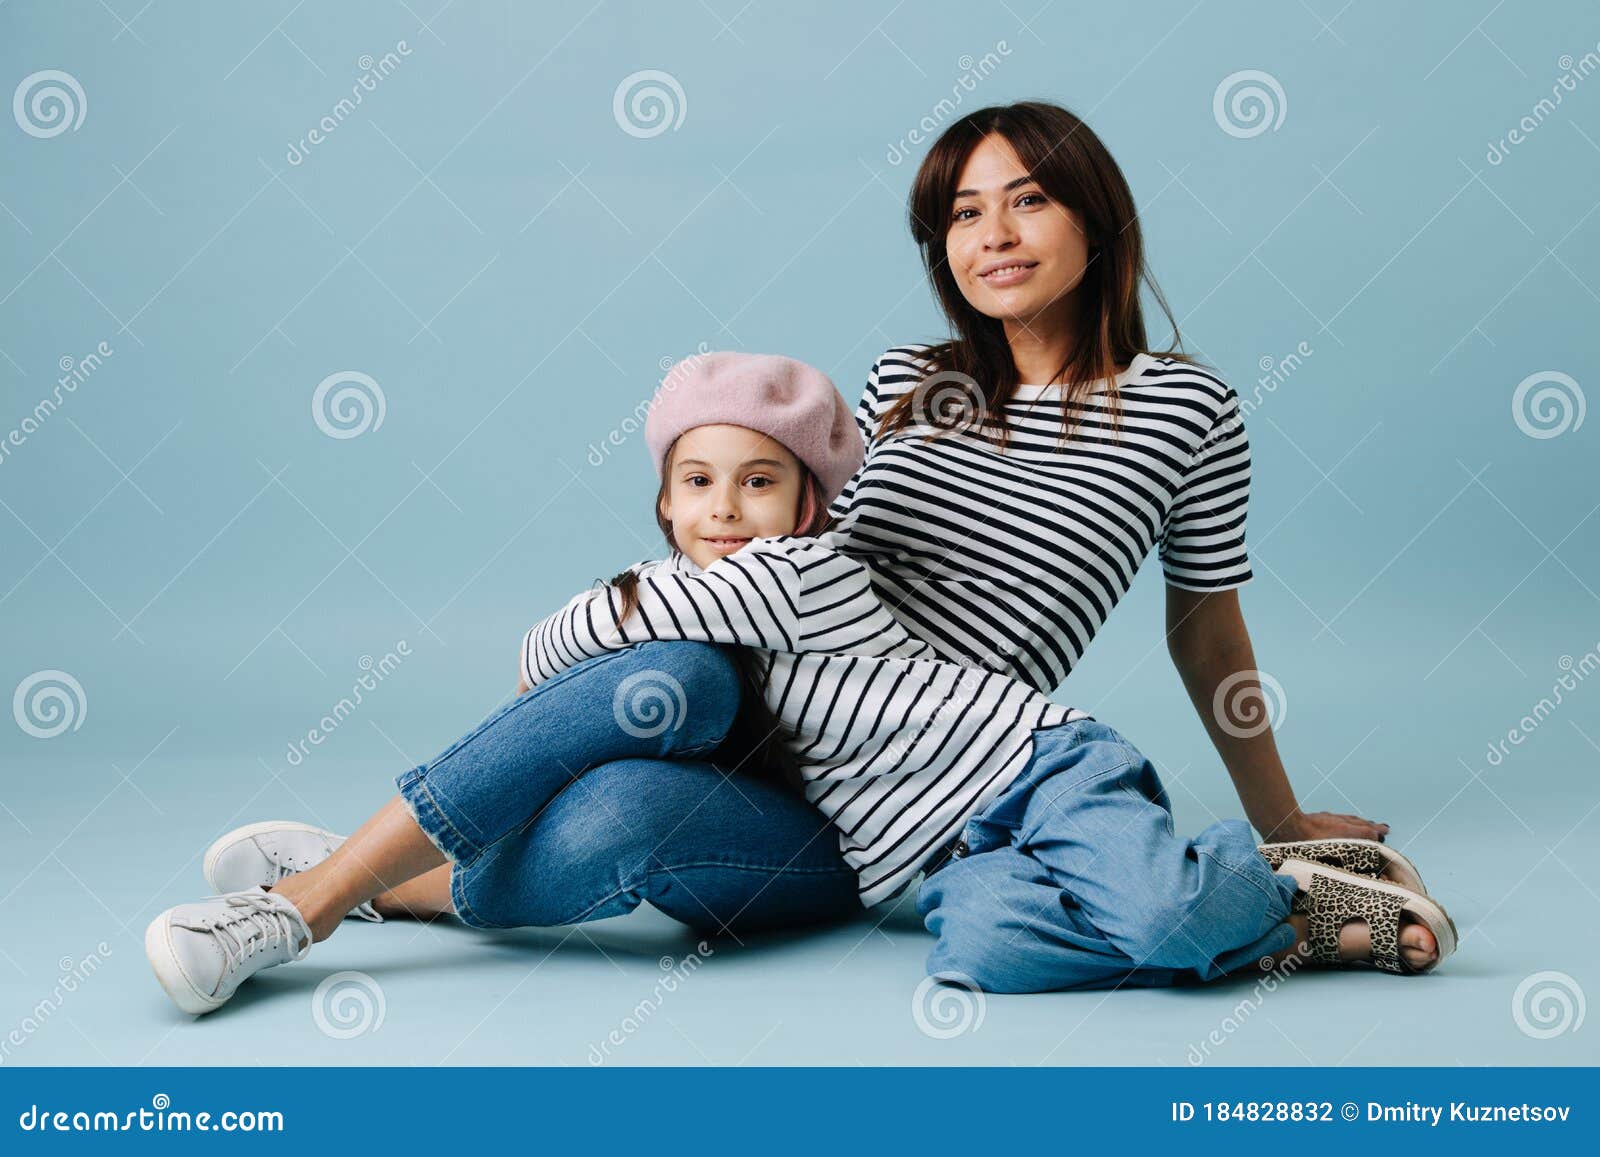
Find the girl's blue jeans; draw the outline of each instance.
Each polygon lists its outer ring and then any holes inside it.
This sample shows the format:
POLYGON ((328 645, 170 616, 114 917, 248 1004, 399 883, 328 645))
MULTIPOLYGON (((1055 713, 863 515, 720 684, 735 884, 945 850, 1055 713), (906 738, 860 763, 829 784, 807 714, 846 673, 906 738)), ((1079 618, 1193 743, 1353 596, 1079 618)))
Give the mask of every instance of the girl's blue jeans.
POLYGON ((928 974, 962 980, 997 993, 1167 985, 1213 979, 1292 945, 1295 934, 1286 922, 1297 887, 1291 878, 1274 874, 1243 819, 1219 820, 1190 840, 1175 836, 1169 799, 1150 761, 1110 727, 1091 719, 1035 730, 1032 760, 1001 795, 967 824, 955 855, 927 875, 917 896, 917 910, 937 939, 928 959, 928 974))
POLYGON ((450 892, 459 918, 478 927, 553 926, 624 914, 644 901, 700 931, 723 932, 814 923, 860 912, 855 873, 841 859, 836 831, 800 794, 732 768, 738 753, 720 751, 738 708, 742 685, 730 655, 718 645, 676 641, 644 643, 582 662, 505 704, 433 760, 398 776, 399 791, 424 833, 453 861, 450 892))

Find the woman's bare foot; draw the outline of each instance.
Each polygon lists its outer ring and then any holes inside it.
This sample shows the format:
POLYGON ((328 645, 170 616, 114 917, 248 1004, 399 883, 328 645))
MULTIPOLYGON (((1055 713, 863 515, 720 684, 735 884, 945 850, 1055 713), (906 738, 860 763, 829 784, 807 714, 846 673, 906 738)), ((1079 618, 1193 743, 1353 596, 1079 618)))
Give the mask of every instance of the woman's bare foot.
MULTIPOLYGON (((1438 961, 1438 948, 1436 939, 1426 926, 1417 921, 1408 913, 1403 913, 1398 937, 1401 958, 1408 967, 1417 971, 1426 970, 1438 961)), ((1342 960, 1358 961, 1371 959, 1371 940, 1369 927, 1365 919, 1357 917, 1346 922, 1339 931, 1339 952, 1342 960)), ((1296 939, 1295 945, 1274 955, 1274 961, 1280 963, 1292 955, 1298 955, 1304 963, 1314 963, 1306 939, 1308 932, 1308 918, 1301 913, 1289 917, 1288 922, 1294 930, 1296 939)))

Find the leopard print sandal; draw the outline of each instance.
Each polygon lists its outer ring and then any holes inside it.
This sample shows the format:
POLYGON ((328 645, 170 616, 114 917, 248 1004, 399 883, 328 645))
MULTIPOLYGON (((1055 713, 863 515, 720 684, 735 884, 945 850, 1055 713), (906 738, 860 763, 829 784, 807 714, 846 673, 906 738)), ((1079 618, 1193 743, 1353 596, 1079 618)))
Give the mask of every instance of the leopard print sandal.
POLYGON ((1353 919, 1365 919, 1371 935, 1371 965, 1386 971, 1407 974, 1431 971, 1455 950, 1458 940, 1457 930, 1447 912, 1433 899, 1398 885, 1312 861, 1288 857, 1277 869, 1300 885, 1291 911, 1308 916, 1307 942, 1314 962, 1334 966, 1359 962, 1340 960, 1338 935, 1343 925, 1353 919), (1435 936, 1438 956, 1433 964, 1419 971, 1406 964, 1398 949, 1402 912, 1412 916, 1435 936))
POLYGON ((1374 840, 1349 838, 1261 844, 1258 849, 1275 872, 1286 859, 1294 858, 1322 863, 1361 875, 1380 878, 1386 867, 1390 871, 1389 881, 1411 891, 1427 895, 1421 876, 1412 861, 1386 844, 1374 840))

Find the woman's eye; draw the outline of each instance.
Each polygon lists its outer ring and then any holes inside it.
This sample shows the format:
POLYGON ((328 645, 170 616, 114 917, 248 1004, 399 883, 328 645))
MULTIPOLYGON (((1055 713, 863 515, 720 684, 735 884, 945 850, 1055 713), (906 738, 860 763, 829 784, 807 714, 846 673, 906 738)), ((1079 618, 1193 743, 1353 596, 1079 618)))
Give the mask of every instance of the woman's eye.
POLYGON ((969 219, 963 215, 969 213, 976 213, 976 210, 970 207, 964 207, 956 210, 953 216, 953 220, 959 221, 969 219))
POLYGON ((1028 203, 1033 200, 1039 203, 1044 203, 1046 199, 1043 194, 1036 192, 1031 192, 1022 196, 1017 203, 1020 206, 1028 203))

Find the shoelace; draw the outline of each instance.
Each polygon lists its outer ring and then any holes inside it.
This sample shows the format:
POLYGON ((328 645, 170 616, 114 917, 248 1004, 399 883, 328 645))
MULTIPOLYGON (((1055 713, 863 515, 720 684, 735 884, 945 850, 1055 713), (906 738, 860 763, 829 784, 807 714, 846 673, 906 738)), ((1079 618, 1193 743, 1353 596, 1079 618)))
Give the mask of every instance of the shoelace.
POLYGON ((290 906, 286 908, 265 893, 253 894, 228 895, 226 911, 209 919, 180 925, 194 931, 213 933, 231 966, 240 966, 258 947, 281 942, 294 947, 303 934, 305 945, 294 949, 293 960, 303 959, 310 951, 312 935, 303 918, 290 906))
MULTIPOLYGON (((286 877, 299 873, 300 869, 287 865, 270 853, 266 853, 275 870, 276 874, 272 884, 276 884, 286 877)), ((354 910, 358 916, 372 922, 384 922, 384 918, 376 910, 370 901, 358 905, 354 910)))

